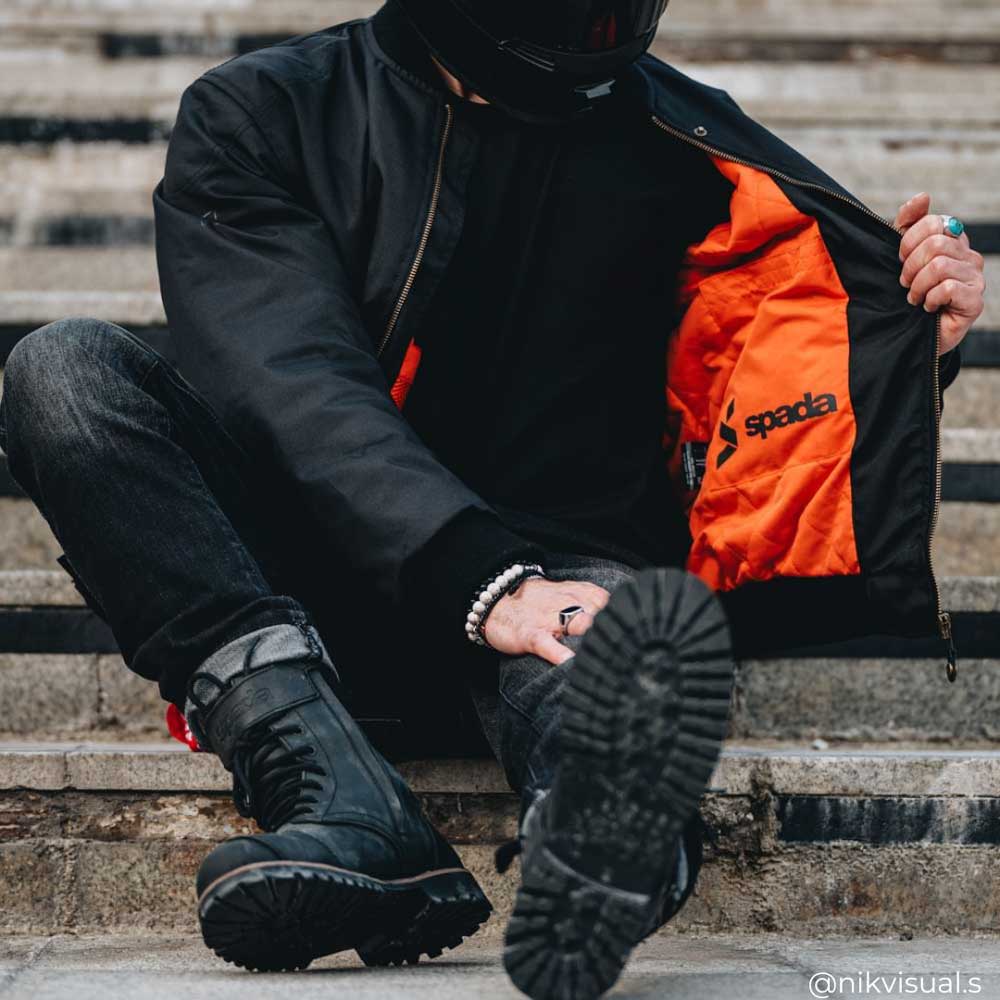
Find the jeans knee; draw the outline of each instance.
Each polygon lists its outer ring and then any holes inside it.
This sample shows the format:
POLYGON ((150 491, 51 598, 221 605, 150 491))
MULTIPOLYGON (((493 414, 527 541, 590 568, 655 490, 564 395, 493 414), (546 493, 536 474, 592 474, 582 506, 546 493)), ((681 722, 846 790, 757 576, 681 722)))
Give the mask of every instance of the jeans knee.
POLYGON ((109 366, 119 367, 116 362, 133 344, 124 331, 110 323, 88 318, 68 318, 51 323, 27 335, 11 350, 4 372, 3 396, 0 405, 0 445, 7 454, 21 446, 35 448, 68 444, 67 438, 85 422, 87 408, 100 399, 108 383, 109 366))

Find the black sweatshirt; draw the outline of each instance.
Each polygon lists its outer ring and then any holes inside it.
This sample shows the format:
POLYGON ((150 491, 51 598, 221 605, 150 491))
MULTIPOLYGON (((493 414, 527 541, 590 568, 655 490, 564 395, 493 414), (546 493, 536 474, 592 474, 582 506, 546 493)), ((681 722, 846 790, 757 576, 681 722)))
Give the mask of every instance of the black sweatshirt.
MULTIPOLYGON (((544 559, 545 549, 613 556, 636 565, 682 563, 690 542, 686 521, 671 490, 663 451, 667 339, 675 323, 676 275, 686 249, 727 218, 731 187, 700 151, 653 128, 641 99, 622 82, 604 107, 565 127, 524 124, 491 107, 455 100, 455 113, 480 135, 478 159, 471 177, 462 238, 417 338, 423 360, 403 412, 438 458, 495 508, 500 517, 471 511, 442 530, 411 566, 408 586, 458 630, 478 585, 516 559, 544 559)), ((413 71, 437 77, 425 51, 402 19, 382 44, 413 71)))

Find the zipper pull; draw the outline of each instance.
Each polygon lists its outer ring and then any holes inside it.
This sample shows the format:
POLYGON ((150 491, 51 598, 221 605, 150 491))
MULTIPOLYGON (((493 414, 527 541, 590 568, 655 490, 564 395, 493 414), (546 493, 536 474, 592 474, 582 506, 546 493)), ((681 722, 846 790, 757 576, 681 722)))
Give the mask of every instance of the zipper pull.
POLYGON ((948 654, 946 672, 948 680, 951 684, 956 681, 958 672, 957 665, 957 649, 954 641, 951 614, 943 611, 939 616, 939 625, 941 637, 948 642, 948 654))

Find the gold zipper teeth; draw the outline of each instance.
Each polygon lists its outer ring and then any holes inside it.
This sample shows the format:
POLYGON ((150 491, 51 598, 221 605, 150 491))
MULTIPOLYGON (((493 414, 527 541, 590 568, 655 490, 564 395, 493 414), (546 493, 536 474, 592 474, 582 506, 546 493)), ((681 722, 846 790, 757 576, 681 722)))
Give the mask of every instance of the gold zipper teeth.
POLYGON ((450 103, 445 105, 446 117, 441 139, 430 204, 419 244, 411 267, 377 349, 377 356, 381 357, 387 346, 398 323, 400 316, 414 285, 426 253, 438 208, 443 181, 443 171, 446 151, 453 123, 454 109, 450 103))
MULTIPOLYGON (((940 364, 936 362, 934 366, 934 396, 936 436, 936 457, 935 502, 928 535, 928 559, 936 596, 938 620, 941 627, 943 637, 948 638, 945 632, 944 614, 941 604, 940 592, 933 566, 933 543, 939 519, 942 500, 943 474, 943 462, 941 440, 941 429, 942 411, 940 381, 940 364)), ((936 318, 936 339, 935 358, 940 356, 942 338, 940 312, 936 318)), ((946 626, 950 632, 950 620, 946 626)))
MULTIPOLYGON (((819 184, 803 181, 762 164, 736 157, 691 137, 681 130, 671 127, 654 115, 652 119, 654 124, 664 131, 703 151, 727 161, 756 169, 799 187, 816 190, 852 206, 857 210, 881 223, 899 236, 901 232, 894 224, 857 200, 819 184)), ((940 373, 939 364, 934 364, 934 400, 936 419, 936 471, 935 500, 928 537, 928 563, 936 600, 938 621, 943 637, 950 629, 950 617, 942 610, 940 592, 933 566, 933 542, 940 514, 943 474, 940 426, 941 422, 940 373)), ((941 339, 941 320, 938 314, 937 323, 936 353, 940 353, 941 339)))
POLYGON ((811 182, 806 182, 759 163, 737 157, 692 138, 682 131, 666 124, 656 116, 651 119, 659 128, 697 148, 731 162, 756 169, 802 188, 813 189, 844 202, 884 225, 897 235, 901 232, 895 225, 860 202, 830 188, 811 182))

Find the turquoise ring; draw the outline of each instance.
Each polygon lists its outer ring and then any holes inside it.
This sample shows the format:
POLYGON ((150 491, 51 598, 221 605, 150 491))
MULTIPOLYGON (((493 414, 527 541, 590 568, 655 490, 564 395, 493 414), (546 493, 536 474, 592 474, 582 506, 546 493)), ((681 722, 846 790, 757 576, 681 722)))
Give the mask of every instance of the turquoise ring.
POLYGON ((960 237, 965 231, 965 225, 961 220, 953 216, 947 215, 942 216, 944 227, 944 233, 956 238, 960 237))

